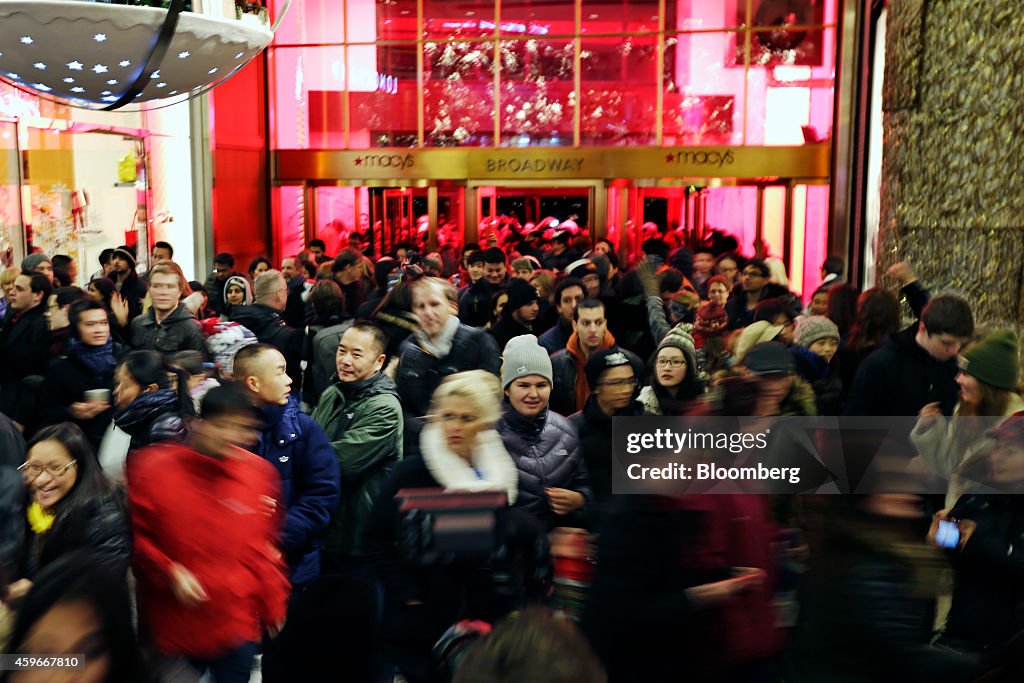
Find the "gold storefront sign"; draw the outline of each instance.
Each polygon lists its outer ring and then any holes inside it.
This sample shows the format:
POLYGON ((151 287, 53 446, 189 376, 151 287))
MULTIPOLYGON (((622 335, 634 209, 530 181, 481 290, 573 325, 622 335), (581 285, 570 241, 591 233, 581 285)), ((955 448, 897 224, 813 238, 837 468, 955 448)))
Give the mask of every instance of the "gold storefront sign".
POLYGON ((829 174, 830 149, 828 143, 792 147, 736 146, 616 148, 484 149, 380 149, 361 151, 307 150, 280 150, 273 153, 274 178, 277 182, 335 180, 423 179, 432 180, 492 179, 496 180, 702 178, 827 178, 829 174))

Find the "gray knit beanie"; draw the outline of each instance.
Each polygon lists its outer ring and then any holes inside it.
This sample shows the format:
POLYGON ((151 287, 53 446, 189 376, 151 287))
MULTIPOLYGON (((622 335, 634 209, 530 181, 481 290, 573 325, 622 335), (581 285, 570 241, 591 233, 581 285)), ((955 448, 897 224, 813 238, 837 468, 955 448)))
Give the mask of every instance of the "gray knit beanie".
POLYGON ((40 265, 44 262, 50 262, 52 267, 52 261, 48 255, 41 253, 33 253, 24 258, 21 264, 21 269, 22 273, 30 274, 35 272, 40 265))
POLYGON ((838 342, 840 338, 839 330, 835 323, 825 316, 804 316, 799 319, 796 327, 794 341, 795 345, 806 348, 818 340, 832 338, 838 342))
POLYGON ((696 356, 694 339, 687 328, 689 325, 680 324, 671 329, 665 336, 657 347, 657 351, 661 351, 663 348, 672 347, 680 349, 687 358, 687 362, 692 363, 696 356))
POLYGON ((516 379, 531 375, 540 375, 553 384, 553 374, 551 360, 546 350, 540 346, 535 335, 520 335, 509 340, 502 354, 501 379, 503 390, 516 379))

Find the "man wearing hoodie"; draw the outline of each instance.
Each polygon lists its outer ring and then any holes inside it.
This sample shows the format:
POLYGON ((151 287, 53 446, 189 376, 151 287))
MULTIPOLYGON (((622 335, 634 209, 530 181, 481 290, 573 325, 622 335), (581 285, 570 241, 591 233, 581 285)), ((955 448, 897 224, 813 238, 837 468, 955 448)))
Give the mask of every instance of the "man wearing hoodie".
POLYGON ((632 353, 618 347, 613 336, 607 329, 608 325, 604 305, 599 299, 585 299, 575 308, 573 330, 564 350, 556 353, 552 356, 553 375, 554 379, 551 403, 551 408, 565 417, 583 409, 592 391, 584 367, 587 361, 595 352, 608 349, 620 350, 640 367, 641 363, 632 353))
POLYGON ((365 554, 363 535, 372 507, 393 464, 402 458, 403 418, 396 385, 382 370, 386 357, 387 336, 379 326, 368 322, 357 322, 345 331, 337 348, 336 373, 331 384, 323 394, 312 416, 329 438, 345 484, 338 507, 325 533, 323 565, 328 572, 351 569, 365 554))
POLYGON ((330 441, 320 426, 310 417, 302 412, 297 398, 290 393, 291 380, 286 371, 286 359, 275 347, 260 343, 246 346, 239 350, 233 361, 233 377, 249 390, 262 415, 263 425, 255 452, 275 466, 280 477, 283 501, 287 514, 281 541, 281 546, 290 571, 293 586, 300 589, 320 574, 320 550, 324 533, 337 507, 340 493, 340 476, 338 463, 330 441))

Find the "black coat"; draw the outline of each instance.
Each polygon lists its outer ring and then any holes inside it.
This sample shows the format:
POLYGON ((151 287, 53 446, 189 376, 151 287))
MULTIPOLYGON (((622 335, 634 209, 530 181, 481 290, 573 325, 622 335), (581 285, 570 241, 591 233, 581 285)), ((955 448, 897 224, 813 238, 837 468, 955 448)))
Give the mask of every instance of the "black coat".
POLYGON ((418 680, 437 680, 431 675, 437 668, 432 656, 433 645, 443 632, 462 618, 493 620, 522 605, 524 601, 546 593, 551 566, 546 529, 529 515, 515 510, 507 510, 507 544, 519 550, 505 555, 513 560, 518 571, 511 571, 504 563, 467 561, 450 564, 438 563, 422 566, 402 559, 399 544, 400 515, 395 496, 400 489, 440 487, 422 458, 418 456, 400 461, 382 488, 370 516, 365 537, 368 557, 374 572, 383 585, 385 610, 381 631, 385 651, 407 678, 412 674, 418 680), (524 578, 523 590, 496 589, 495 578, 501 574, 524 578), (419 600, 423 605, 407 606, 409 600, 419 600))
POLYGON ((15 469, 24 462, 26 454, 26 444, 20 432, 9 418, 0 413, 0 576, 0 581, 9 580, 15 572, 20 548, 23 544, 25 511, 27 492, 22 474, 15 469))
POLYGON ((287 372, 292 381, 292 393, 299 395, 302 384, 302 371, 301 364, 304 348, 304 330, 299 330, 289 327, 275 310, 263 304, 254 304, 247 306, 234 306, 231 312, 230 319, 244 326, 254 333, 259 341, 275 347, 284 355, 287 365, 287 372))
POLYGON ((11 308, 7 311, 0 334, 0 412, 17 419, 19 406, 25 393, 21 382, 28 376, 44 376, 49 360, 50 333, 45 316, 45 302, 25 312, 16 322, 12 321, 16 313, 11 308))
POLYGON ((492 313, 491 301, 495 294, 504 289, 508 282, 507 276, 505 281, 499 285, 492 285, 482 278, 466 288, 459 298, 458 302, 460 322, 472 327, 483 327, 490 321, 492 313))
MULTIPOLYGON (((740 283, 734 287, 725 307, 729 322, 729 329, 733 330, 748 326, 753 322, 754 310, 747 310, 747 295, 740 283)), ((771 298, 779 298, 790 294, 788 289, 778 284, 769 282, 765 284, 759 301, 771 298)))
POLYGON ((511 316, 503 314, 501 320, 494 326, 488 330, 494 338, 499 351, 503 351, 508 341, 514 337, 523 335, 534 334, 534 330, 526 327, 515 320, 511 316))
POLYGON ((1024 629, 1024 499, 1020 495, 966 494, 960 498, 949 514, 951 518, 975 521, 977 527, 961 551, 954 554, 955 582, 952 602, 943 636, 948 642, 965 641, 980 650, 990 650, 1005 644, 1010 637, 1024 629))
POLYGON ((661 681, 689 681, 696 667, 689 643, 695 639, 687 633, 688 628, 706 629, 707 617, 693 614, 694 608, 684 590, 693 583, 684 562, 687 550, 697 540, 698 515, 662 498, 629 495, 620 497, 611 504, 598 540, 596 572, 587 598, 581 626, 595 651, 604 661, 610 683, 647 683, 661 681))
POLYGON ((169 388, 157 391, 141 394, 128 406, 114 416, 113 421, 123 431, 131 437, 130 452, 147 446, 165 441, 183 442, 186 432, 183 418, 179 410, 177 394, 169 388))
POLYGON ((910 567, 902 559, 870 546, 858 547, 849 556, 832 560, 834 576, 820 576, 813 569, 801 590, 800 615, 786 659, 786 680, 795 683, 872 683, 885 680, 924 683, 949 683, 975 680, 971 660, 944 648, 932 646, 933 600, 915 595, 912 589, 914 580, 910 567))
MULTIPOLYGON (((51 362, 47 372, 44 384, 44 396, 41 405, 41 425, 46 426, 66 422, 73 422, 80 427, 93 444, 97 448, 113 416, 113 407, 86 421, 75 420, 70 411, 70 406, 74 403, 83 401, 85 392, 90 390, 101 389, 112 391, 114 386, 113 369, 97 374, 83 362, 75 352, 69 352, 51 362)), ((115 342, 112 350, 113 360, 118 361, 124 353, 124 348, 115 342)))
MULTIPOLYGON (((596 501, 600 504, 608 501, 612 493, 612 416, 605 415, 598 406, 596 396, 591 395, 583 410, 572 415, 569 420, 576 429, 579 438, 580 448, 583 453, 596 501)), ((628 407, 615 413, 614 417, 635 417, 644 415, 643 405, 638 401, 633 400, 628 407)))
POLYGON ((931 402, 939 402, 944 415, 951 416, 959 395, 959 387, 955 380, 959 371, 956 356, 944 362, 936 360, 915 342, 919 326, 915 324, 902 331, 891 335, 886 344, 866 358, 859 367, 848 397, 845 411, 847 415, 899 416, 916 416, 923 406, 931 402))
POLYGON ((515 506, 526 510, 550 528, 561 526, 581 526, 581 514, 586 507, 568 516, 555 515, 545 492, 546 488, 562 488, 581 493, 588 503, 594 498, 575 427, 566 418, 548 409, 536 419, 524 418, 505 400, 503 410, 503 416, 496 427, 507 450, 515 462, 519 473, 518 484, 519 493, 515 506))
POLYGON ((453 340, 451 350, 445 358, 438 358, 424 351, 419 345, 415 336, 411 336, 403 343, 395 379, 405 415, 404 434, 404 451, 405 457, 419 453, 419 435, 423 425, 421 420, 428 412, 432 395, 445 377, 468 370, 481 369, 500 377, 500 352, 492 336, 483 330, 476 329, 460 324, 453 340))
POLYGON ((185 350, 199 351, 204 357, 208 356, 205 338, 191 311, 183 304, 179 304, 177 308, 160 323, 156 322, 155 309, 151 308, 131 322, 130 343, 133 349, 155 350, 163 354, 171 354, 185 350))
POLYGON ((89 549, 95 552, 97 558, 104 568, 120 575, 127 572, 131 556, 131 530, 124 502, 115 494, 105 494, 101 497, 89 501, 82 507, 68 508, 57 512, 57 517, 50 530, 43 534, 37 534, 31 531, 25 518, 26 532, 19 563, 21 577, 31 579, 43 568, 67 553, 81 549, 89 549))
POLYGON ((129 311, 128 318, 128 326, 130 326, 132 321, 137 317, 142 314, 145 300, 148 292, 148 288, 145 282, 133 270, 125 281, 121 285, 119 289, 120 294, 126 299, 129 311))
POLYGON ((307 324, 306 303, 302 298, 305 288, 306 280, 304 276, 300 275, 287 282, 287 290, 288 290, 286 307, 281 316, 287 325, 295 329, 301 329, 307 324))

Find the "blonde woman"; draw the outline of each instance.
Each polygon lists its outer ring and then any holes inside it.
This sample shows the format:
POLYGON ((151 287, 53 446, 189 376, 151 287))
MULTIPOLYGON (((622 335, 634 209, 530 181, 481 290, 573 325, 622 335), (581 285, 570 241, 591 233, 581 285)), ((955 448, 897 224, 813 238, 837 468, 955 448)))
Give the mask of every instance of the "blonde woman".
MULTIPOLYGON (((433 394, 428 422, 420 434, 421 455, 402 460, 397 466, 382 489, 370 517, 366 535, 367 553, 384 589, 385 603, 381 631, 382 644, 392 653, 392 661, 408 680, 433 680, 432 646, 451 625, 465 618, 494 618, 501 615, 476 609, 485 604, 493 606, 497 597, 487 576, 493 569, 489 539, 455 557, 458 561, 427 562, 419 543, 406 540, 407 526, 395 496, 401 489, 440 488, 449 491, 498 491, 506 493, 508 505, 514 504, 518 496, 518 471, 495 428, 501 416, 501 390, 497 377, 485 371, 474 370, 448 376, 433 394)), ((508 521, 508 544, 523 548, 542 548, 544 557, 537 561, 548 561, 543 526, 521 510, 505 510, 503 514, 508 521)), ((521 602, 499 599, 498 603, 512 610, 521 602)))

